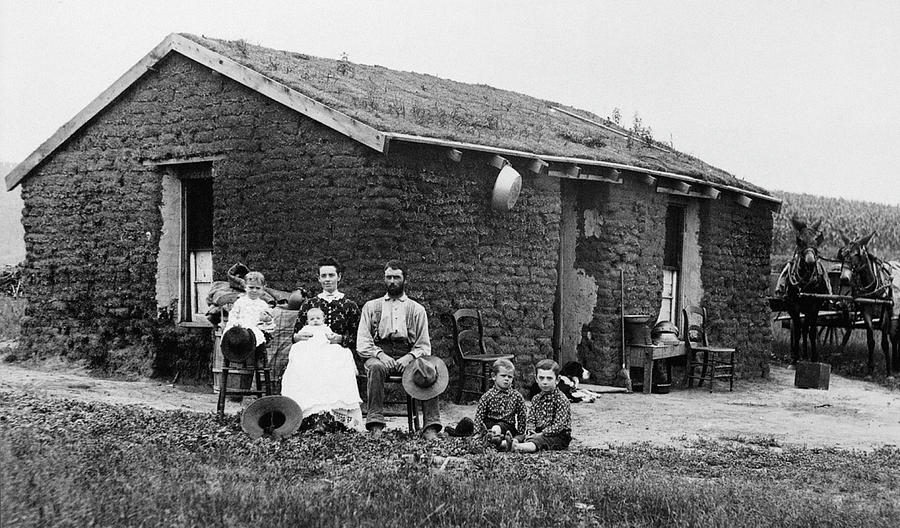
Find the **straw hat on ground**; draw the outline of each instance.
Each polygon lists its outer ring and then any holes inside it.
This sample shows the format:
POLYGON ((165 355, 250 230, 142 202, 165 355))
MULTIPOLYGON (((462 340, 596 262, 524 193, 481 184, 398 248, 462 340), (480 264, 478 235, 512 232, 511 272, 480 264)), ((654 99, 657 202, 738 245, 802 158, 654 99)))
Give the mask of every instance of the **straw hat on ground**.
POLYGON ((253 439, 259 438, 265 435, 270 435, 275 438, 285 438, 295 433, 302 422, 302 412, 298 404, 293 400, 285 396, 276 395, 272 396, 266 396, 256 400, 243 412, 241 419, 241 428, 253 439))

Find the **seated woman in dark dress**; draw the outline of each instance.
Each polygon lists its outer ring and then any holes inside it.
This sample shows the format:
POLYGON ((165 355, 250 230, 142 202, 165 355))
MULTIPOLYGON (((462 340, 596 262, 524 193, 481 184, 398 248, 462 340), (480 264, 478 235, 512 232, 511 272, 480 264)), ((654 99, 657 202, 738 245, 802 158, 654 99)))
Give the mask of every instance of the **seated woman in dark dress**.
POLYGON ((318 278, 323 291, 315 297, 304 300, 300 307, 290 358, 282 383, 282 394, 296 400, 304 414, 304 424, 301 428, 315 428, 322 431, 340 427, 336 423, 352 429, 364 430, 355 375, 354 350, 360 311, 358 305, 337 289, 344 269, 339 262, 332 258, 323 258, 318 263, 318 278), (303 328, 307 320, 307 312, 314 308, 320 309, 324 315, 324 323, 331 329, 327 341, 340 347, 310 347, 301 345, 314 336, 303 328))

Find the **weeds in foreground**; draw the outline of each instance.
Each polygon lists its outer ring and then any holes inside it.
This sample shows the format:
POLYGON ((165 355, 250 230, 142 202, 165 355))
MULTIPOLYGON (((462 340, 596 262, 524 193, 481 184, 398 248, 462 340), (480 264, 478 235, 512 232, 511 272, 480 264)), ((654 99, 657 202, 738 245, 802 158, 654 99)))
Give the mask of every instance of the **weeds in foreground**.
POLYGON ((786 448, 775 450, 758 443, 700 441, 688 449, 670 449, 634 444, 603 451, 586 450, 529 456, 493 453, 472 440, 449 438, 429 445, 400 432, 377 439, 355 433, 295 436, 284 441, 248 440, 233 417, 221 423, 212 416, 0 393, 0 463, 4 469, 0 522, 4 526, 190 526, 194 525, 341 526, 464 526, 896 526, 900 521, 900 501, 892 491, 900 487, 900 450, 884 449, 870 453, 786 448), (434 455, 461 457, 461 463, 442 471, 423 464, 404 462, 398 455, 413 452, 423 461, 434 455))

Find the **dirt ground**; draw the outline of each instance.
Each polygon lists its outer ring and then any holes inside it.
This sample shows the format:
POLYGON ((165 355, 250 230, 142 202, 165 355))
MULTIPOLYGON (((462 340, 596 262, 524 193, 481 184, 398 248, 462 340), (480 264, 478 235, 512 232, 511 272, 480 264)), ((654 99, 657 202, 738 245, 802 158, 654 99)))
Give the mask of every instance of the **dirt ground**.
MULTIPOLYGON (((706 389, 674 390, 667 395, 605 394, 597 402, 573 404, 573 447, 604 447, 617 444, 644 441, 658 445, 681 447, 700 438, 752 441, 762 440, 773 445, 799 445, 869 450, 881 446, 900 446, 900 393, 870 383, 832 375, 829 391, 793 388, 793 371, 773 365, 770 378, 736 382, 734 393, 720 390, 710 394, 706 389)), ((61 365, 24 366, 0 362, 0 391, 20 390, 44 395, 125 405, 139 405, 162 410, 185 410, 215 413, 216 397, 205 387, 173 385, 157 380, 117 381, 92 377, 85 371, 61 365)), ((474 415, 475 406, 442 402, 442 417, 446 425, 455 424, 461 417, 474 415)), ((389 427, 405 427, 405 418, 392 418, 389 427)), ((229 402, 227 412, 237 412, 243 405, 229 402)))

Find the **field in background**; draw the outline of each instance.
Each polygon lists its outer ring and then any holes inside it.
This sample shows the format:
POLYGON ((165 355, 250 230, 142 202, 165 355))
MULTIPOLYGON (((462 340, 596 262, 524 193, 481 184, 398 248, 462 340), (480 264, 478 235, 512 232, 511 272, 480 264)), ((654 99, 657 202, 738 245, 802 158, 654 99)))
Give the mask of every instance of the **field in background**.
POLYGON ((900 260, 900 205, 891 205, 777 191, 772 193, 783 200, 782 209, 774 218, 772 251, 772 268, 777 272, 789 260, 795 249, 795 233, 790 222, 791 217, 795 214, 811 223, 821 219, 822 223, 820 227, 825 237, 820 252, 822 256, 834 259, 842 245, 840 230, 844 230, 848 237, 852 237, 877 231, 877 235, 869 246, 879 257, 888 260, 900 260))

